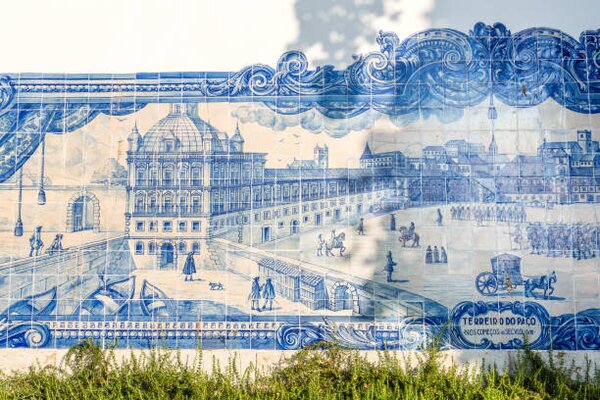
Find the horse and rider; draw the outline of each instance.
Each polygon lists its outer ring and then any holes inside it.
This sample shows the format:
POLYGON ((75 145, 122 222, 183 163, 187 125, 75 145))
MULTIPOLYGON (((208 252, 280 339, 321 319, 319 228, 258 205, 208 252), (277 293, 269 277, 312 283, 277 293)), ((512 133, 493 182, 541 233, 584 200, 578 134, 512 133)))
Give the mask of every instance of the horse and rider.
POLYGON ((406 243, 409 241, 412 241, 411 247, 418 247, 420 244, 420 237, 415 230, 415 226, 414 222, 411 222, 409 227, 401 226, 399 230, 400 232, 399 240, 402 244, 402 247, 406 247, 406 243))
POLYGON ((332 250, 339 249, 339 256, 343 256, 346 249, 343 242, 345 241, 345 233, 343 232, 336 234, 335 229, 331 231, 331 235, 329 241, 325 242, 325 256, 335 256, 332 250))

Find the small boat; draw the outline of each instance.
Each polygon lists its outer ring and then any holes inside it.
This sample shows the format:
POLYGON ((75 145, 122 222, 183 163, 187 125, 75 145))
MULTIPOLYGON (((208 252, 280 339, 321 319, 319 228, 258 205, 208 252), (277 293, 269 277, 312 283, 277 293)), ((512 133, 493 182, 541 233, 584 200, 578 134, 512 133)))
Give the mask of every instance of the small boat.
POLYGON ((145 279, 140 293, 142 309, 145 315, 150 316, 167 317, 171 315, 169 303, 172 302, 165 293, 156 286, 151 284, 145 279))
POLYGON ((18 315, 35 317, 38 316, 49 315, 54 309, 56 305, 57 295, 57 287, 53 287, 53 288, 42 293, 30 296, 15 303, 10 306, 3 312, 0 315, 18 315))
POLYGON ((117 315, 128 306, 134 295, 135 289, 135 276, 124 279, 107 283, 101 286, 89 295, 86 299, 82 301, 80 306, 75 310, 74 315, 110 316, 117 315))

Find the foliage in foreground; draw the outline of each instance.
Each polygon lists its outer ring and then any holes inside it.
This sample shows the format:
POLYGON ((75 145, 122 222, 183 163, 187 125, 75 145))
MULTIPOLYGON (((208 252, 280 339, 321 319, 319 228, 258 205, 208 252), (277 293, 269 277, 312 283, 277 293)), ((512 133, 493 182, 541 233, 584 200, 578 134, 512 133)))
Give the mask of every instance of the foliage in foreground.
POLYGON ((123 360, 117 360, 112 350, 102 350, 91 342, 84 342, 69 351, 61 367, 34 367, 30 371, 0 376, 0 399, 241 399, 507 399, 600 399, 600 370, 588 361, 584 369, 565 363, 563 355, 548 353, 547 362, 540 353, 525 350, 512 359, 507 367, 500 371, 494 366, 484 366, 478 371, 456 366, 444 367, 442 362, 443 354, 433 347, 415 358, 400 358, 393 352, 380 352, 376 361, 369 361, 358 353, 329 344, 301 351, 266 373, 253 367, 238 372, 235 357, 223 369, 213 360, 213 371, 206 372, 202 367, 202 352, 198 351, 194 363, 184 363, 177 352, 156 350, 123 360))

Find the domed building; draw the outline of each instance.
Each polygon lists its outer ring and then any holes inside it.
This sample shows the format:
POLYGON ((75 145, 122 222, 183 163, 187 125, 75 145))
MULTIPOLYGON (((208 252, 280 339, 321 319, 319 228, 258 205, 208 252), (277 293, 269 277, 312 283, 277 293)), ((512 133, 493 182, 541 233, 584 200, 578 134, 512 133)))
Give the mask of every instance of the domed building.
MULTIPOLYGON (((159 266, 163 268, 177 265, 177 256, 192 251, 197 254, 202 252, 203 242, 217 227, 211 226, 210 216, 239 210, 243 207, 241 180, 251 185, 264 179, 265 153, 243 153, 244 140, 238 128, 232 138, 199 118, 196 104, 172 104, 168 115, 160 120, 142 136, 135 125, 128 137, 127 161, 129 173, 127 190, 126 235, 130 236, 133 254, 155 256, 159 266)), ((248 193, 246 202, 250 202, 248 193)))

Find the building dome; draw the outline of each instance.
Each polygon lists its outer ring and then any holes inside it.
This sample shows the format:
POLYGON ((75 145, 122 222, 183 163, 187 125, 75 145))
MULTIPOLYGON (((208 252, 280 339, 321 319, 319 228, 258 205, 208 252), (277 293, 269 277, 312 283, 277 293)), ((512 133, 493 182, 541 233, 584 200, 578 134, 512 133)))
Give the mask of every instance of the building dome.
POLYGON ((201 119, 197 113, 197 108, 195 105, 173 104, 168 115, 160 120, 146 132, 138 152, 175 152, 179 153, 184 152, 221 151, 226 147, 223 142, 226 140, 226 135, 201 119))

